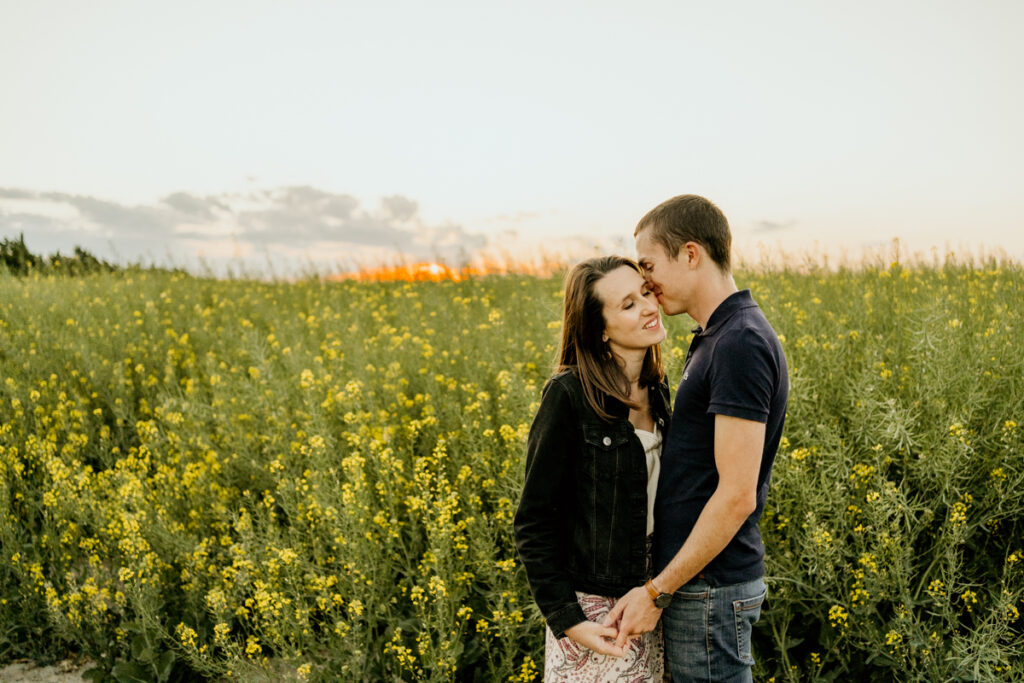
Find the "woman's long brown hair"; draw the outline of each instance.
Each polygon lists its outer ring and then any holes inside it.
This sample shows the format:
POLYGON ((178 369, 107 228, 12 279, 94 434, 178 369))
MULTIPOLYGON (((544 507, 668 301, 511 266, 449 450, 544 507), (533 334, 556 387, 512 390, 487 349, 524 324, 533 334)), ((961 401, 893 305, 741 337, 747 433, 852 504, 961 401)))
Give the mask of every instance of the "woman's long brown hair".
MULTIPOLYGON (((608 343, 602 340, 605 324, 603 312, 604 304, 595 292, 596 283, 610 272, 624 266, 629 267, 642 276, 641 268, 633 260, 619 256, 603 256, 589 259, 575 265, 566 275, 560 346, 558 354, 557 372, 568 370, 575 371, 581 382, 587 400, 595 412, 604 420, 612 419, 606 408, 606 397, 611 396, 633 409, 641 407, 629 399, 630 390, 629 382, 608 343)), ((645 355, 639 380, 641 388, 652 386, 664 380, 660 344, 655 344, 648 349, 645 355)))

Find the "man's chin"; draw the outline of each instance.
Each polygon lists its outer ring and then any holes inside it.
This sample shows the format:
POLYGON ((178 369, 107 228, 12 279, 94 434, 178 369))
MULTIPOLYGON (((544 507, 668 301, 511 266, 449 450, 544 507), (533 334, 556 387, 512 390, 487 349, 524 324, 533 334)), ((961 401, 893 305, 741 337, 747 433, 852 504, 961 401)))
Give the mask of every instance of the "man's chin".
POLYGON ((657 298, 663 314, 669 316, 673 316, 678 314, 682 311, 676 309, 671 303, 666 303, 660 296, 657 298))

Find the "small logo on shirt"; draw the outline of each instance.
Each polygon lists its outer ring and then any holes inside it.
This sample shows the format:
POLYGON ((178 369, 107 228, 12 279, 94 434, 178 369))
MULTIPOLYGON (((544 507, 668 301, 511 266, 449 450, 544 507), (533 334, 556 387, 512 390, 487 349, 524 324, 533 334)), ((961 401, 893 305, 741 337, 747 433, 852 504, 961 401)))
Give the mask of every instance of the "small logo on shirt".
POLYGON ((685 381, 688 379, 688 371, 686 373, 685 371, 682 377, 682 380, 685 381))

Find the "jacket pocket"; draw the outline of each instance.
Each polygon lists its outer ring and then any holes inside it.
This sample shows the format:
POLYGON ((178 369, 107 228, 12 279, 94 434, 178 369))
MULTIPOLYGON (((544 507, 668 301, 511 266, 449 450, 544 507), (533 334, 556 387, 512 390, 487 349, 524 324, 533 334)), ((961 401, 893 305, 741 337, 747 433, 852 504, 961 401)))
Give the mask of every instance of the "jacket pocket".
POLYGON ((582 552, 581 567, 593 577, 606 576, 617 559, 621 563, 620 553, 624 551, 621 538, 628 516, 630 478, 628 465, 629 435, 621 424, 585 423, 581 426, 584 440, 577 484, 577 498, 582 513, 576 527, 575 536, 577 547, 582 552))
POLYGON ((621 425, 583 424, 583 433, 585 445, 584 452, 584 467, 595 481, 614 479, 621 474, 618 470, 625 466, 629 435, 621 425))

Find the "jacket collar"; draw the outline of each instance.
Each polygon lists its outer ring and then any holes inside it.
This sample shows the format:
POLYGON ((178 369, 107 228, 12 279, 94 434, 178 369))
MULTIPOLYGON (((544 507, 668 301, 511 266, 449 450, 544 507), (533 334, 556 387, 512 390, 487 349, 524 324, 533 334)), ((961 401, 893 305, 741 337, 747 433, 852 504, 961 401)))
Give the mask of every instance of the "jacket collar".
POLYGON ((692 330, 695 334, 703 336, 712 336, 728 320, 738 311, 748 308, 752 308, 757 306, 753 299, 749 289, 744 289, 729 295, 711 314, 706 328, 697 327, 692 330))
MULTIPOLYGON (((650 410, 655 421, 666 425, 670 416, 668 401, 668 387, 666 383, 662 382, 648 388, 650 410)), ((617 398, 605 395, 605 408, 609 414, 622 418, 628 418, 629 408, 617 398)))

